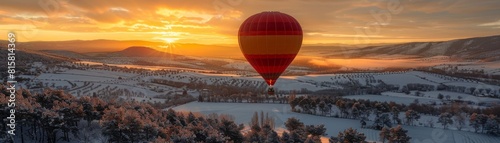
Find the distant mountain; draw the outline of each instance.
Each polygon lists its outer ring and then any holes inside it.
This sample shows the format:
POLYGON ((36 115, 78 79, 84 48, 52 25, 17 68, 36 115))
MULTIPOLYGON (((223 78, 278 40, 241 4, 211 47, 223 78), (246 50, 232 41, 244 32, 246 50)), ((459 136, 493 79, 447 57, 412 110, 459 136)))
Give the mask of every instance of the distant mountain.
POLYGON ((132 46, 139 46, 156 47, 164 43, 159 42, 155 42, 136 40, 119 41, 117 40, 73 40, 69 41, 42 41, 22 42, 18 42, 16 47, 23 49, 34 50, 58 50, 71 51, 80 53, 99 52, 110 52, 119 51, 132 46))
POLYGON ((89 56, 85 54, 75 52, 71 51, 63 50, 42 50, 39 52, 44 52, 44 53, 56 55, 68 57, 79 59, 85 59, 89 58, 89 56))
MULTIPOLYGON (((228 57, 233 58, 238 57, 242 57, 240 50, 237 45, 209 45, 189 43, 173 43, 168 45, 168 48, 163 48, 167 46, 167 44, 162 42, 156 42, 137 40, 129 40, 125 41, 113 40, 73 40, 69 41, 43 41, 21 42, 17 42, 17 48, 30 50, 43 51, 56 54, 61 54, 65 51, 69 54, 74 55, 78 53, 91 56, 98 55, 104 53, 115 52, 124 50, 129 47, 140 46, 149 47, 158 51, 180 55, 187 56, 210 57, 222 57, 226 58, 228 57)), ((0 40, 0 45, 6 45, 9 41, 0 40)))
POLYGON ((375 58, 380 57, 386 57, 409 56, 425 58, 429 57, 440 56, 447 56, 460 59, 469 60, 473 60, 496 61, 500 60, 500 35, 497 36, 481 37, 455 40, 438 42, 419 42, 399 44, 379 46, 371 46, 363 48, 357 49, 353 49, 345 50, 339 53, 329 55, 329 57, 333 57, 341 55, 346 57, 346 55, 350 58, 356 58, 371 57, 375 58))
POLYGON ((120 51, 114 52, 101 53, 94 56, 105 57, 154 57, 179 56, 181 55, 177 55, 164 52, 153 49, 153 48, 141 46, 132 46, 120 51))

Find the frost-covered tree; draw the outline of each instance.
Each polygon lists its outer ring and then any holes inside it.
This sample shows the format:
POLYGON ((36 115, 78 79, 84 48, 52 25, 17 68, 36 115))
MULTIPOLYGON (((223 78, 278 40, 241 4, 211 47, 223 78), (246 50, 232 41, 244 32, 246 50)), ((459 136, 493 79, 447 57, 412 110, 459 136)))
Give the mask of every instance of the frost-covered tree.
POLYGON ((482 114, 473 113, 470 117, 469 122, 471 127, 472 126, 475 130, 475 132, 478 132, 480 129, 483 134, 484 132, 484 127, 488 119, 488 117, 486 115, 482 114))
POLYGON ((401 124, 401 119, 399 117, 400 112, 399 108, 398 108, 395 106, 394 105, 391 109, 392 115, 392 119, 395 124, 401 124))
POLYGON ((446 112, 445 112, 441 114, 440 114, 439 118, 437 122, 442 124, 445 130, 446 129, 448 128, 448 125, 453 124, 452 115, 450 113, 446 112))
POLYGON ((263 138, 264 142, 272 143, 276 143, 280 142, 279 138, 277 134, 269 124, 264 124, 260 133, 263 138))
POLYGON ((283 132, 282 135, 281 140, 285 143, 293 143, 293 141, 292 141, 290 136, 288 132, 283 132))
POLYGON ((325 135, 326 129, 324 125, 306 125, 306 130, 309 137, 309 139, 311 139, 315 142, 321 142, 320 139, 320 137, 325 135))
POLYGON ((390 129, 389 142, 390 143, 409 143, 411 139, 407 134, 408 131, 403 129, 401 126, 402 125, 399 125, 395 127, 390 129))
POLYGON ((440 93, 438 95, 438 99, 442 100, 444 97, 444 95, 440 93))
POLYGON ((462 129, 465 125, 466 118, 464 114, 463 113, 459 113, 454 116, 455 124, 455 125, 458 130, 462 130, 462 129))
POLYGON ((359 132, 355 129, 350 128, 345 130, 343 131, 345 132, 339 132, 339 133, 336 138, 332 136, 329 140, 330 143, 365 143, 366 136, 362 133, 359 132))
POLYGON ((234 121, 223 118, 222 119, 219 125, 219 130, 223 135, 228 137, 230 139, 227 141, 239 142, 243 142, 244 138, 240 131, 241 129, 242 131, 243 127, 242 125, 239 126, 234 123, 234 121))
POLYGON ((289 119, 285 122, 285 126, 287 130, 291 132, 292 131, 302 128, 304 128, 305 127, 303 123, 299 120, 293 117, 291 118, 287 118, 289 119))
POLYGON ((499 136, 500 134, 500 130, 498 121, 499 119, 494 115, 490 115, 488 118, 488 119, 484 127, 486 131, 487 134, 496 135, 494 136, 499 136))
POLYGON ((287 118, 289 119, 285 122, 285 126, 286 128, 289 132, 289 141, 292 142, 304 142, 307 138, 308 133, 307 132, 305 128, 305 125, 297 119, 292 117, 293 118, 287 118))
POLYGON ((406 121, 408 125, 414 125, 414 121, 418 120, 419 118, 420 120, 420 115, 414 110, 407 110, 405 113, 406 117, 406 121))
POLYGON ((390 136, 390 130, 388 128, 384 127, 384 129, 383 127, 379 133, 379 138, 382 143, 385 143, 386 140, 389 140, 390 136))
POLYGON ((374 125, 376 129, 382 129, 384 127, 390 127, 392 126, 392 122, 388 114, 389 113, 385 113, 375 118, 374 125))

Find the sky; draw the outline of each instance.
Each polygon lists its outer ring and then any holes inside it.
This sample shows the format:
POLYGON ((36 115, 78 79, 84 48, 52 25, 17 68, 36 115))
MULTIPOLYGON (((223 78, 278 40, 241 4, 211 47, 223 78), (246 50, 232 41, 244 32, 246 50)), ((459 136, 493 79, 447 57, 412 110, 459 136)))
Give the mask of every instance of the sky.
POLYGON ((108 39, 113 40, 140 40, 170 43, 185 43, 237 45, 237 35, 239 27, 244 20, 254 14, 264 11, 279 11, 295 17, 300 23, 304 32, 304 44, 354 44, 395 43, 425 41, 441 41, 462 38, 500 35, 500 0, 494 0, 326 0, 1 0, 0 5, 0 33, 4 33, 3 39, 7 39, 7 32, 15 32, 19 41, 54 41, 108 39))

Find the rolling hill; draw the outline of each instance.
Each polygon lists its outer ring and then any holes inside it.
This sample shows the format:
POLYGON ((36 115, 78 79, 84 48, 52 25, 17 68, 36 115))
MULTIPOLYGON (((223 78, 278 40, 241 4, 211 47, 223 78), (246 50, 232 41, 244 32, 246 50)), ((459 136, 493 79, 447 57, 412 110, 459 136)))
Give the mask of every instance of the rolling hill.
POLYGON ((420 42, 399 44, 379 46, 373 46, 357 49, 350 49, 339 52, 335 54, 331 54, 326 57, 338 57, 341 53, 343 57, 344 56, 348 55, 348 58, 372 58, 392 56, 392 57, 403 56, 408 56, 424 58, 438 56, 447 56, 458 59, 469 60, 498 61, 500 58, 498 55, 500 55, 500 35, 495 36, 472 38, 438 42, 420 42))

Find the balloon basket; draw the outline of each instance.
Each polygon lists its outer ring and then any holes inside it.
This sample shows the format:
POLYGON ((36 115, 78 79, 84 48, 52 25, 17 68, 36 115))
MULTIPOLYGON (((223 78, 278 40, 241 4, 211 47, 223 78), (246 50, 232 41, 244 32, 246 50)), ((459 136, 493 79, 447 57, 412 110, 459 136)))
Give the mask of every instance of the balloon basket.
POLYGON ((267 91, 268 95, 274 95, 275 93, 273 92, 275 92, 273 87, 269 87, 268 89, 268 93, 267 91))

